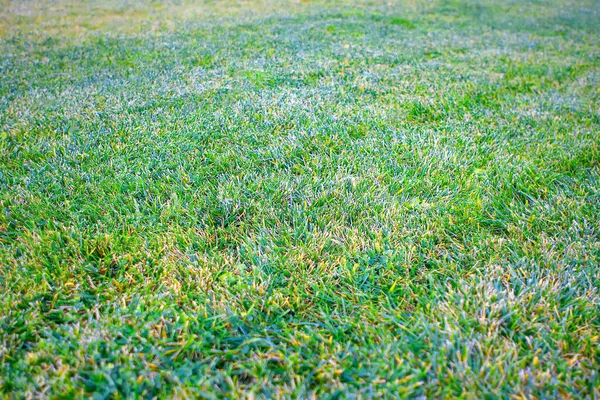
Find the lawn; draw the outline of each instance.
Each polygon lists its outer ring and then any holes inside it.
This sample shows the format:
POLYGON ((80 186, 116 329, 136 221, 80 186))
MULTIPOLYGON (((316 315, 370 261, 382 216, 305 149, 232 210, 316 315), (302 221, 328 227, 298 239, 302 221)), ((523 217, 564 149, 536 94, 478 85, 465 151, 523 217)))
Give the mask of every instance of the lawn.
POLYGON ((374 398, 599 398, 600 392, 600 4, 597 0, 241 1, 0 0, 0 398, 151 398, 374 398))

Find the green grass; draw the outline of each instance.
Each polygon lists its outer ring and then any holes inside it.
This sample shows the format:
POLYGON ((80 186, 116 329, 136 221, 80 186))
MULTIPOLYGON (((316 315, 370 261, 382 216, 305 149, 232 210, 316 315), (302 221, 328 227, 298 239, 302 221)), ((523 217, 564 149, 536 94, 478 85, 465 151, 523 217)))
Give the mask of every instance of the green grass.
POLYGON ((600 396, 600 7, 596 0, 502 1, 415 0, 402 2, 250 1, 160 2, 0 0, 0 393, 7 397, 186 397, 351 398, 359 397, 596 398, 600 396))

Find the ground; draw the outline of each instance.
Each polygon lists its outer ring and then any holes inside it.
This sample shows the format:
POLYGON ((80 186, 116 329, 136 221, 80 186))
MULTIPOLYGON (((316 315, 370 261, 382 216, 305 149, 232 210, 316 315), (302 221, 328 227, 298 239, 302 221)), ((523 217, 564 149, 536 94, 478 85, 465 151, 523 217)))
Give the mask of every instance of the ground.
POLYGON ((10 397, 237 397, 463 397, 592 398, 600 396, 600 4, 596 0, 538 1, 495 0, 317 1, 146 1, 0 1, 0 393, 10 397))

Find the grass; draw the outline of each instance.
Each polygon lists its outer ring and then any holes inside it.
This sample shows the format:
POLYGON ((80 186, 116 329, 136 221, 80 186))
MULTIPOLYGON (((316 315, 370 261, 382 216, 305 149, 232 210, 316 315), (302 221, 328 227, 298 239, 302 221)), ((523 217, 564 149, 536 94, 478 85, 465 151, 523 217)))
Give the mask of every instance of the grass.
POLYGON ((361 397, 600 398, 600 34, 600 7, 596 1, 407 0, 403 2, 247 1, 232 2, 6 1, 0 1, 0 393, 7 397, 186 398, 190 397, 347 398, 361 397))

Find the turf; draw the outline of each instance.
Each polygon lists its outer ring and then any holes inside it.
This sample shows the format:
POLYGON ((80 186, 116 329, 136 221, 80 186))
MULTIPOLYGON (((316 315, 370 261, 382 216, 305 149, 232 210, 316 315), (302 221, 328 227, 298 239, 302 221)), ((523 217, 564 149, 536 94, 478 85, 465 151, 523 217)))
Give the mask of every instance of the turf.
POLYGON ((0 0, 0 393, 7 397, 188 398, 291 398, 332 397, 598 398, 600 394, 600 6, 597 1, 409 0, 402 2, 240 1, 188 2, 0 0))

